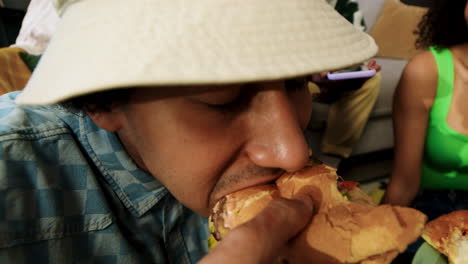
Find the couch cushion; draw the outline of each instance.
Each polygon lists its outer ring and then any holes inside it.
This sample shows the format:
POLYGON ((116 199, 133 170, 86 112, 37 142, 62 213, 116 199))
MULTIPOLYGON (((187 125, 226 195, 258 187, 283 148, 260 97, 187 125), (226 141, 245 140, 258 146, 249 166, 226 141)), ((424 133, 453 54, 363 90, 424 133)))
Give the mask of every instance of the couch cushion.
POLYGON ((393 95, 396 87, 398 83, 402 72, 407 63, 406 60, 393 59, 381 58, 376 58, 377 63, 382 66, 382 79, 380 91, 375 107, 372 113, 371 112, 371 117, 391 116, 392 110, 392 105, 393 95))

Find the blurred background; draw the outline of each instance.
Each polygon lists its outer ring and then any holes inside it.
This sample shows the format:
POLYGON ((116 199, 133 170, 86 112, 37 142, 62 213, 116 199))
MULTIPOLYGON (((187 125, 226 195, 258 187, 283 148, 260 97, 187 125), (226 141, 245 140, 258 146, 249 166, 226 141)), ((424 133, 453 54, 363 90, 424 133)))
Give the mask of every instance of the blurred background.
POLYGON ((16 37, 18 35, 21 25, 23 19, 25 14, 25 11, 29 3, 29 0, 0 0, 0 47, 6 47, 10 45, 15 43, 16 37))

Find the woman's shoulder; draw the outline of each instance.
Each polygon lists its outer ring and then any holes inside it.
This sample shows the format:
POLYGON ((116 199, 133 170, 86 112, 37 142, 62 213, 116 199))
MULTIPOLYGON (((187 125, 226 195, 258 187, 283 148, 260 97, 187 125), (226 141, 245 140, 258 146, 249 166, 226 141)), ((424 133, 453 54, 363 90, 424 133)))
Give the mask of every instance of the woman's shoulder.
POLYGON ((403 74, 410 75, 406 77, 414 78, 433 79, 437 79, 437 65, 434 56, 430 50, 425 50, 420 52, 410 59, 404 70, 403 74))
POLYGON ((409 60, 402 73, 400 81, 397 89, 400 94, 404 94, 404 97, 409 98, 414 102, 419 101, 424 107, 427 110, 431 108, 437 91, 438 73, 436 61, 430 50, 424 50, 415 55, 414 57, 409 60))

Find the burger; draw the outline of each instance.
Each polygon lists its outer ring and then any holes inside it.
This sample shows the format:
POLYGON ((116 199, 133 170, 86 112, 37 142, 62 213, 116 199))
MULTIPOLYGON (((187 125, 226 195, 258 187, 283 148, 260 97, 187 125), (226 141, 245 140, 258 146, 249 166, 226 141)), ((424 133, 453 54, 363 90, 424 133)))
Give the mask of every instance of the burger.
POLYGON ((422 231, 422 236, 425 241, 440 252, 448 257, 449 263, 454 264, 468 264, 468 210, 458 210, 441 216, 429 222, 422 231))
POLYGON ((357 183, 340 180, 335 168, 322 164, 311 164, 300 171, 292 173, 284 173, 274 184, 252 187, 229 194, 218 201, 212 210, 209 220, 210 229, 212 233, 211 242, 211 248, 219 241, 232 229, 251 219, 267 206, 269 202, 277 197, 292 198, 299 193, 308 193, 313 200, 315 213, 310 222, 296 237, 289 242, 286 248, 279 257, 284 262, 293 264, 302 263, 389 263, 411 243, 419 237, 426 222, 426 215, 414 209, 396 206, 384 205, 377 206, 369 196, 359 188, 357 183))

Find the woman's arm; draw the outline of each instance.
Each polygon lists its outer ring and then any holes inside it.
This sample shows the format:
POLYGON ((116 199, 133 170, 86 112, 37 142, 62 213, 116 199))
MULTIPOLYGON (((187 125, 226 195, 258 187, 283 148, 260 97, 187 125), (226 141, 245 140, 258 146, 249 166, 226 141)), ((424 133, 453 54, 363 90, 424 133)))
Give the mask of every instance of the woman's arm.
POLYGON ((424 51, 414 57, 405 68, 395 93, 393 104, 394 150, 394 164, 392 173, 383 203, 408 206, 416 196, 419 188, 422 162, 428 118, 435 96, 437 88, 437 68, 436 63, 430 51, 424 51))

